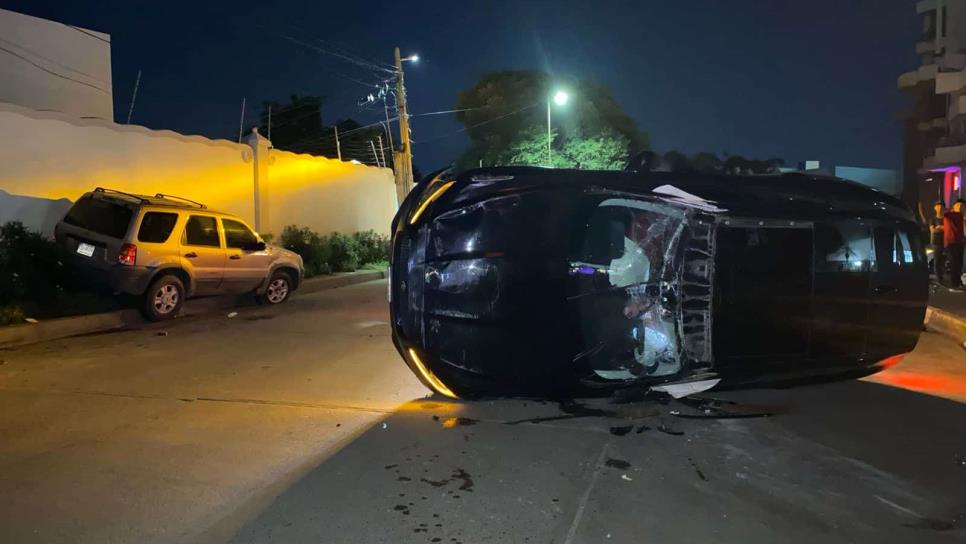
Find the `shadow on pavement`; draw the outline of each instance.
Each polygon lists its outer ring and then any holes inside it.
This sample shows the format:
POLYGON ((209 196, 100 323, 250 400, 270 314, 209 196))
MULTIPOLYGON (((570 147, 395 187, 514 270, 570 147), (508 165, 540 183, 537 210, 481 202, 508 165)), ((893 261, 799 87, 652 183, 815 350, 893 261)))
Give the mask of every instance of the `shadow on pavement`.
POLYGON ((743 419, 694 419, 677 417, 693 407, 678 402, 615 404, 602 400, 559 404, 528 400, 496 400, 468 403, 419 400, 386 417, 279 494, 269 506, 235 532, 232 542, 641 542, 960 542, 966 529, 966 405, 872 383, 848 382, 796 389, 747 391, 705 395, 744 405, 769 406, 774 416, 743 419))

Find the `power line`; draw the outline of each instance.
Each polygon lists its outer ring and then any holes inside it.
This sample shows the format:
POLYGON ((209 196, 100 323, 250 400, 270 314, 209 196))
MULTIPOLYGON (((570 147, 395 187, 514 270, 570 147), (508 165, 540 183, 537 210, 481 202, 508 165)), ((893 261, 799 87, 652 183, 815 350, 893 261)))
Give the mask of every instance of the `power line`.
POLYGON ((455 135, 469 130, 474 128, 488 124, 519 113, 542 104, 542 102, 538 102, 500 116, 460 129, 456 131, 425 140, 419 141, 415 141, 414 143, 424 144, 455 135))
POLYGON ((3 42, 32 56, 37 57, 43 60, 75 73, 89 78, 99 82, 100 83, 104 83, 103 81, 89 74, 56 61, 20 44, 0 38, 0 42, 3 42))
POLYGON ((395 73, 390 69, 362 59, 357 59, 345 54, 329 50, 284 34, 281 37, 295 43, 322 53, 337 57, 354 64, 387 73, 395 73))
POLYGON ((0 46, 0 50, 20 59, 43 71, 55 76, 93 88, 103 93, 108 94, 108 91, 90 83, 84 82, 51 70, 19 54, 4 47, 0 46))
POLYGON ((76 26, 70 25, 65 24, 64 26, 66 26, 84 34, 109 44, 111 43, 110 40, 106 39, 91 32, 76 26))

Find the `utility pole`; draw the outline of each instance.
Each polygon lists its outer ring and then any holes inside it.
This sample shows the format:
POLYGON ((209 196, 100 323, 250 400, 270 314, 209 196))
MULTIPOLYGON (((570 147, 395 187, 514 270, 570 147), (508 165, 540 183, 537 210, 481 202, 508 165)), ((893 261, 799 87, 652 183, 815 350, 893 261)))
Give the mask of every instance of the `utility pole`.
POLYGON ((338 160, 342 161, 341 148, 339 140, 338 130, 337 126, 334 126, 335 140, 336 145, 337 149, 337 154, 338 160))
POLYGON ((384 107, 384 111, 386 120, 386 130, 387 134, 388 142, 391 152, 394 150, 392 137, 391 124, 388 113, 388 109, 386 97, 388 93, 388 89, 387 88, 383 94, 384 107))
POLYGON ((375 146, 372 140, 369 141, 370 144, 374 159, 375 163, 376 163, 377 167, 381 167, 380 160, 379 162, 379 157, 376 151, 375 146))
POLYGON ((401 166, 403 170, 402 175, 402 187, 404 194, 408 194, 413 185, 412 170, 412 156, 409 129, 409 125, 404 84, 404 75, 402 67, 402 60, 399 49, 397 46, 394 51, 396 73, 397 101, 397 106, 399 118, 399 123, 400 137, 402 145, 402 153, 403 163, 401 166))
POLYGON ((132 116, 136 98, 142 73, 140 69, 137 74, 136 80, 128 113, 127 120, 126 124, 130 124, 132 116))

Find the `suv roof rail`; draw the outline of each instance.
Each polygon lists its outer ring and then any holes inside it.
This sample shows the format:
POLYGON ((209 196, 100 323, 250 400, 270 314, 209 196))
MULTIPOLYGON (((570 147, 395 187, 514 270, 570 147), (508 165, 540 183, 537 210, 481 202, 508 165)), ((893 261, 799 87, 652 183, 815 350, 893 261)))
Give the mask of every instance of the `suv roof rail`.
POLYGON ((207 206, 205 204, 186 198, 173 195, 166 195, 161 193, 157 193, 154 198, 173 200, 177 200, 190 203, 195 205, 201 209, 207 209, 207 206))
POLYGON ((121 195, 134 199, 138 201, 142 204, 146 204, 149 202, 147 198, 143 196, 112 189, 100 187, 96 187, 93 192, 96 193, 107 193, 121 195))

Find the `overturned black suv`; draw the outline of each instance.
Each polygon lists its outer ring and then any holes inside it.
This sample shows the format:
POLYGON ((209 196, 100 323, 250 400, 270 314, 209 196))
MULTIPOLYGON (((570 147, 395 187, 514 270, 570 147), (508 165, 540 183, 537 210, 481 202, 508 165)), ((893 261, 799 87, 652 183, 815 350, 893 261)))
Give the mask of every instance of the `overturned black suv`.
POLYGON ((895 198, 846 180, 797 174, 757 176, 582 171, 502 167, 438 174, 420 183, 407 198, 393 221, 390 303, 394 344, 413 372, 434 392, 453 397, 500 395, 560 395, 641 385, 690 392, 723 383, 733 386, 862 376, 894 364, 916 346, 927 302, 928 277, 923 246, 913 214, 895 198))

